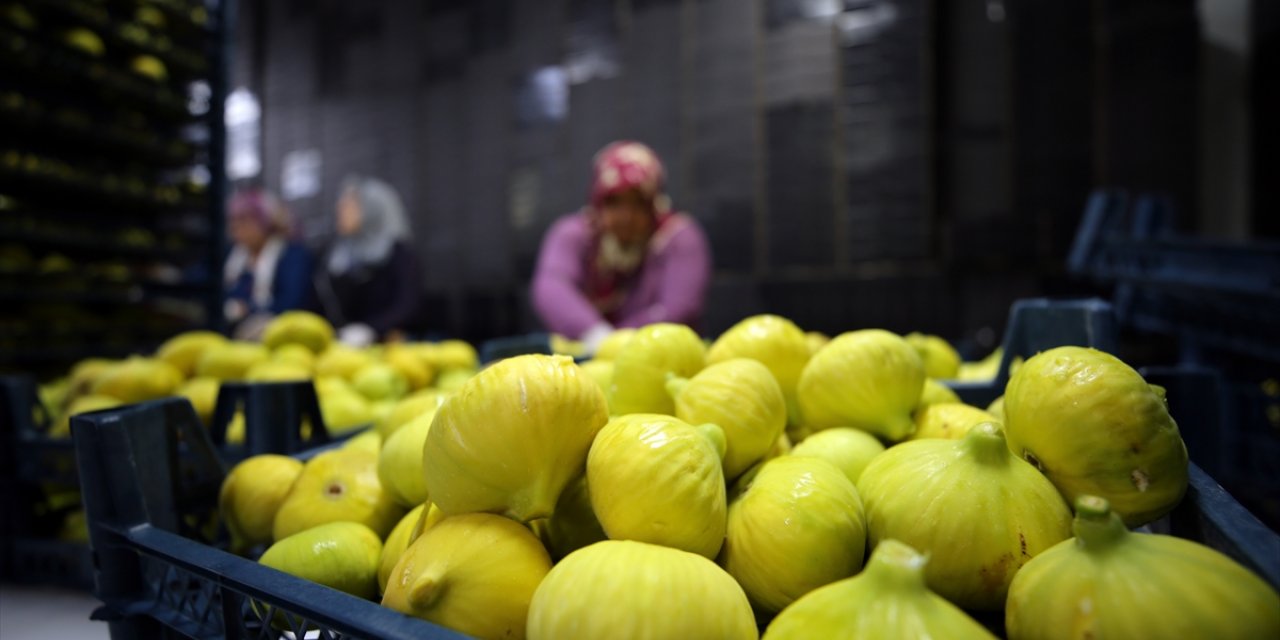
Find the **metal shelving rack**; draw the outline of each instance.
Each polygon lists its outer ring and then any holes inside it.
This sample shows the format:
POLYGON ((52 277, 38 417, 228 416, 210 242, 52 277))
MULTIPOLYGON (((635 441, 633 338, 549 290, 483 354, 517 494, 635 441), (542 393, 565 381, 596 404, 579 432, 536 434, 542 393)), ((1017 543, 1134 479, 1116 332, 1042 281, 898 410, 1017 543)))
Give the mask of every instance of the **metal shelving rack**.
POLYGON ((161 340, 186 329, 218 326, 221 315, 225 136, 223 114, 234 3, 226 0, 35 0, 0 5, 0 125, 7 133, 0 141, 0 370, 56 375, 78 359, 91 356, 116 357, 153 349, 161 340))

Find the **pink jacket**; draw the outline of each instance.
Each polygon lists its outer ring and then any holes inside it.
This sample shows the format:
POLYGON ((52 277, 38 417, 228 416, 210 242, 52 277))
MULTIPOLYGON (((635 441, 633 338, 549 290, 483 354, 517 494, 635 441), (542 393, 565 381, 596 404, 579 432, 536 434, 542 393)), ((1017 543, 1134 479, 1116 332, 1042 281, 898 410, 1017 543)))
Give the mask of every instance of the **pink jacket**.
POLYGON ((704 234, 695 220, 684 214, 678 214, 658 231, 650 241, 648 252, 640 269, 631 280, 620 308, 607 318, 584 295, 582 287, 593 244, 592 231, 586 213, 581 212, 560 218, 548 231, 543 241, 532 285, 532 304, 548 331, 576 338, 595 325, 606 321, 616 327, 636 327, 658 322, 682 323, 698 328, 711 269, 710 251, 704 234))

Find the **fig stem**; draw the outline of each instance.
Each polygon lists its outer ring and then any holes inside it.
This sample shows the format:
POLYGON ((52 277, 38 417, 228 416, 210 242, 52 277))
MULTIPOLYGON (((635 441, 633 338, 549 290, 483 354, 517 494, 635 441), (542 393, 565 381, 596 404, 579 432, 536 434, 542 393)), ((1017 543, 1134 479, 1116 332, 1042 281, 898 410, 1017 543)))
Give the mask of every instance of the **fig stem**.
POLYGON ((1073 522, 1073 531, 1077 539, 1077 543, 1087 549, 1094 550, 1104 549, 1123 539, 1129 532, 1118 515, 1111 511, 1109 501, 1097 496, 1085 495, 1076 499, 1076 515, 1073 522))
POLYGON ((973 427, 964 437, 962 441, 965 448, 974 458, 986 464, 995 464, 1007 462, 1010 456, 1003 432, 994 422, 983 422, 973 427))
POLYGON ((689 381, 687 378, 680 377, 673 373, 668 373, 666 378, 665 389, 669 396, 673 399, 677 399, 686 387, 689 381))
POLYGON ((541 481, 535 486, 528 487, 522 494, 516 496, 510 508, 503 514, 518 522, 527 523, 533 520, 551 517, 559 496, 558 492, 552 495, 541 481))
POLYGON ((721 461, 723 460, 727 450, 727 442, 725 434, 721 427, 712 423, 706 423, 695 428, 705 436, 712 445, 721 461))
POLYGON ((885 429, 885 435, 887 439, 893 442, 899 442, 906 438, 915 431, 916 426, 909 413, 901 413, 890 416, 883 425, 885 429))
POLYGON ((922 590, 926 588, 925 583, 924 568, 928 561, 927 556, 919 553, 913 548, 896 540, 888 539, 880 542, 872 553, 865 572, 884 587, 914 590, 922 590))
POLYGON ((414 610, 418 611, 430 608, 441 596, 445 588, 445 580, 434 572, 428 573, 424 572, 415 579, 409 593, 409 600, 414 610))

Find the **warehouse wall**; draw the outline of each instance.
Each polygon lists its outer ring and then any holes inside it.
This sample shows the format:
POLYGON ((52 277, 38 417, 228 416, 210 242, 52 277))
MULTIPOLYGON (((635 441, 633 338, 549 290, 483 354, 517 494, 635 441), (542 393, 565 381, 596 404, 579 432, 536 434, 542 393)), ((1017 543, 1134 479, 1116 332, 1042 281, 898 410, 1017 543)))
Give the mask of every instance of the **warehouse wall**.
MULTIPOLYGON (((765 310, 789 315, 805 327, 831 331, 870 325, 972 338, 985 327, 999 331, 1012 298, 1063 289, 1056 278, 1082 204, 1092 184, 1130 178, 1107 158, 1139 156, 1108 130, 1134 126, 1155 136, 1168 133, 1128 121, 1134 106, 1114 87, 1128 76, 1099 77, 1100 64, 1129 53, 1095 50, 1099 21, 1141 1, 1109 0, 1082 12, 1079 2, 1004 3, 987 0, 615 0, 367 2, 247 2, 243 14, 260 36, 253 65, 239 65, 240 83, 257 88, 263 103, 263 181, 277 190, 288 154, 317 149, 322 157, 320 192, 292 202, 316 245, 325 243, 340 180, 350 172, 381 176, 398 187, 410 208, 433 308, 432 329, 479 339, 537 328, 523 298, 541 235, 555 218, 582 205, 592 153, 611 140, 630 136, 651 144, 669 165, 671 196, 706 226, 715 254, 716 275, 705 332, 716 333, 744 315, 765 310)), ((1138 162, 1136 178, 1192 199, 1178 138, 1169 140, 1163 159, 1138 162)), ((1165 75, 1139 85, 1140 93, 1172 89, 1165 75)), ((1176 127, 1186 112, 1170 108, 1159 122, 1176 127)), ((1188 62, 1175 56, 1172 77, 1188 62)))

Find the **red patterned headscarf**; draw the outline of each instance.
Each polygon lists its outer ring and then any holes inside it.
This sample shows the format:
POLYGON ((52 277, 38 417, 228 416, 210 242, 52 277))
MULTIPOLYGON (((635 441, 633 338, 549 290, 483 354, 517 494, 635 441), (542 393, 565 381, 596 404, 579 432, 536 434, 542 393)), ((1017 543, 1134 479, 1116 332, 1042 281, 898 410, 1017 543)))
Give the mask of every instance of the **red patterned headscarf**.
POLYGON ((594 175, 591 192, 591 205, 598 208, 608 196, 634 189, 653 202, 655 206, 655 214, 666 213, 670 206, 659 206, 665 198, 662 189, 665 178, 665 171, 661 162, 652 149, 641 143, 633 141, 619 141, 610 144, 597 153, 593 162, 594 175))
MULTIPOLYGON (((608 197, 631 190, 636 190, 650 203, 654 217, 654 234, 672 218, 670 201, 663 191, 665 171, 657 155, 646 145, 633 141, 619 141, 610 144, 597 153, 593 162, 593 179, 591 188, 589 213, 593 215, 608 197)), ((597 232, 586 257, 586 294, 596 308, 612 321, 612 315, 621 305, 640 266, 624 269, 609 265, 601 258, 602 238, 597 232)))
POLYGON ((269 193, 262 189, 252 188, 237 192, 231 197, 228 208, 228 218, 252 220, 263 228, 268 235, 279 235, 286 238, 292 238, 295 230, 290 213, 285 206, 269 193))

